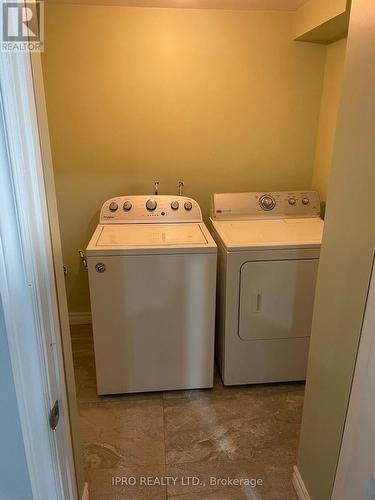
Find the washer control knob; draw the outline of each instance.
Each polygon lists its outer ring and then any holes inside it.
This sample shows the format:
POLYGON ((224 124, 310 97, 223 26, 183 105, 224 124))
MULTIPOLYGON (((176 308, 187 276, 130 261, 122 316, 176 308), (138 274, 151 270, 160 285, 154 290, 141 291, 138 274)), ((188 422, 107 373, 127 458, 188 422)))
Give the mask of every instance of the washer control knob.
POLYGON ((289 204, 293 206, 296 205, 297 201, 296 198, 292 197, 288 199, 289 204))
POLYGON ((186 201, 184 204, 184 206, 185 210, 189 211, 193 209, 192 208, 193 206, 191 201, 186 201))
POLYGON ((147 210, 152 211, 154 211, 157 207, 157 203, 155 199, 151 198, 147 200, 146 205, 147 210))
POLYGON ((272 196, 268 195, 263 195, 260 199, 260 205, 263 210, 267 210, 267 211, 271 210, 275 207, 276 203, 275 199, 272 196))
POLYGON ((124 212, 125 211, 130 211, 132 207, 132 203, 129 201, 125 201, 123 205, 124 212))
POLYGON ((117 211, 118 207, 118 204, 115 202, 111 202, 109 206, 109 210, 112 212, 113 212, 117 211))
POLYGON ((309 198, 305 197, 302 199, 302 204, 305 205, 309 205, 310 201, 309 198))
POLYGON ((177 210, 179 207, 179 202, 176 200, 175 200, 171 202, 171 207, 173 210, 177 210))

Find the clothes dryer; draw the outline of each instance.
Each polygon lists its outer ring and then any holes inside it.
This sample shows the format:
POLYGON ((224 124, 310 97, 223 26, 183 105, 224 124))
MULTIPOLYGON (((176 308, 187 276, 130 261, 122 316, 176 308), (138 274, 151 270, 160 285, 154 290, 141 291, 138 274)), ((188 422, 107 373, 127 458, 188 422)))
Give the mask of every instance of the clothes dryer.
POLYGON ((211 230, 218 247, 217 350, 217 359, 224 384, 229 385, 289 381, 305 379, 320 249, 324 224, 320 216, 320 202, 318 194, 312 191, 293 192, 213 194, 211 206, 211 230))

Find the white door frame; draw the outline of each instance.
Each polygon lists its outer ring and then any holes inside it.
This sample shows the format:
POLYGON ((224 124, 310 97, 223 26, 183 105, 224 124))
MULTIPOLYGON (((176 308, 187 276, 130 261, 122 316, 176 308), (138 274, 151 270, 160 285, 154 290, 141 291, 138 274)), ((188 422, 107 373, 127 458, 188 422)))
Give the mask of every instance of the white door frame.
POLYGON ((88 485, 84 483, 84 477, 82 463, 82 456, 76 390, 70 330, 68 307, 67 302, 60 231, 53 166, 47 115, 41 59, 40 53, 31 53, 31 61, 35 102, 38 121, 38 126, 44 177, 46 200, 47 204, 53 256, 56 287, 58 302, 63 358, 64 365, 62 369, 65 373, 65 378, 69 411, 71 434, 72 438, 76 477, 79 496, 87 500, 88 490, 88 485))
POLYGON ((30 55, 26 53, 0 53, 0 102, 1 106, 0 125, 4 130, 6 152, 1 159, 0 180, 0 291, 3 304, 6 328, 22 431, 33 496, 36 500, 77 500, 78 496, 62 355, 59 315, 46 193, 35 103, 30 55), (55 399, 59 400, 61 419, 56 431, 51 430, 48 423, 49 411, 55 399))

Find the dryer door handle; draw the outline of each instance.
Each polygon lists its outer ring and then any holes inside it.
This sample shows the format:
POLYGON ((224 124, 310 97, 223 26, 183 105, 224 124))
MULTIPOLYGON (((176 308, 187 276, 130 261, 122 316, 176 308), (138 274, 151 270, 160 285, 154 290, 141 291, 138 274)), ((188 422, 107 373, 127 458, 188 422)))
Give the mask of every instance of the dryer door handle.
POLYGON ((254 313, 260 313, 262 309, 262 292, 259 288, 258 290, 254 290, 251 295, 251 312, 254 313))

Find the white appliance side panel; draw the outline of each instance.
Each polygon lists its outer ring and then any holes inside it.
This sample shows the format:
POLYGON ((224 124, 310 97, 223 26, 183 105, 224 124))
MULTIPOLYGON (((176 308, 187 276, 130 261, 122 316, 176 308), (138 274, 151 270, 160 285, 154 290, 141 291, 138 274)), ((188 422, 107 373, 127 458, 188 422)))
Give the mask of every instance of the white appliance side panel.
POLYGON ((217 265, 217 277, 216 300, 216 311, 215 334, 215 351, 216 361, 219 366, 220 373, 223 371, 224 363, 224 357, 225 351, 224 346, 225 340, 224 331, 226 308, 226 296, 225 292, 226 282, 226 255, 221 246, 218 246, 217 265))
POLYGON ((257 340, 280 339, 310 337, 316 282, 319 259, 307 259, 305 260, 291 260, 247 262, 241 267, 240 284, 240 302, 238 335, 244 340, 257 340))
POLYGON ((157 255, 88 257, 89 276, 93 323, 98 393, 103 394, 193 388, 212 387, 213 380, 216 264, 216 254, 192 254, 188 255, 157 255), (103 273, 96 272, 95 266, 99 261, 107 267, 103 273))

